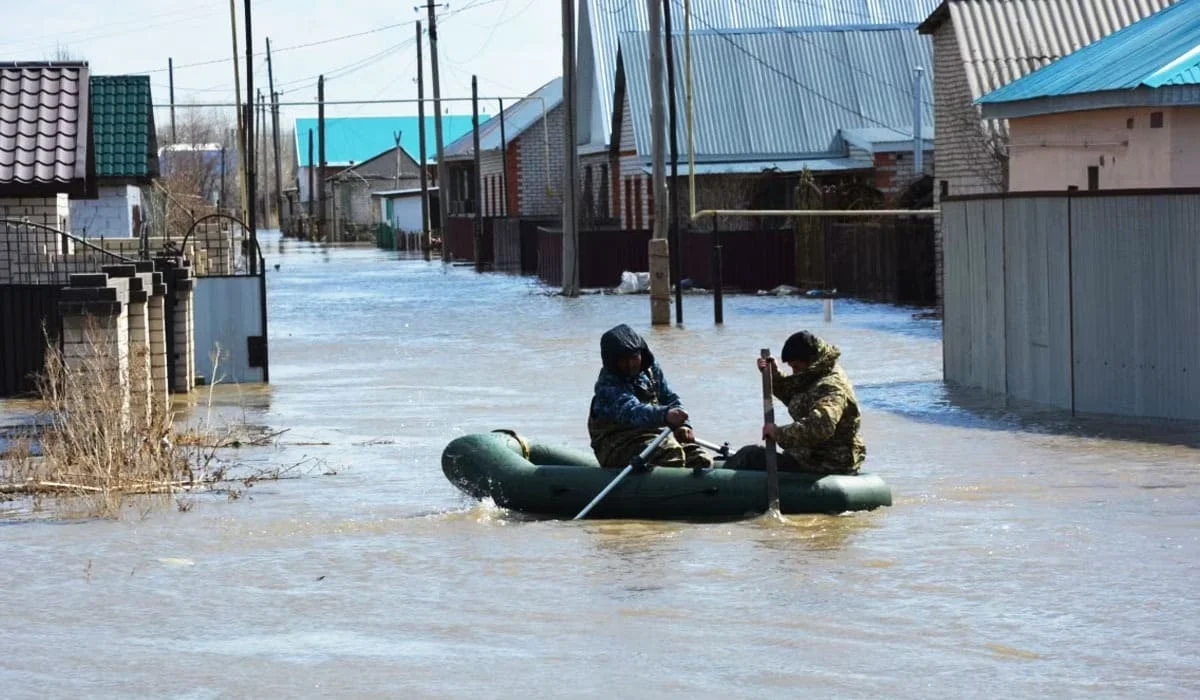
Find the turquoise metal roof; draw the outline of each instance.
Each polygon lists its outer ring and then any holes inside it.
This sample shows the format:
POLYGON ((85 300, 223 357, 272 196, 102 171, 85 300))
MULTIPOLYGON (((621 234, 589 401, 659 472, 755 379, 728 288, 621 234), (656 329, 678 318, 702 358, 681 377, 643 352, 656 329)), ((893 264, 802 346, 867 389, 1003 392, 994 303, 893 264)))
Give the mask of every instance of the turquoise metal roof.
MULTIPOLYGON (((419 120, 418 116, 368 116, 364 117, 327 117, 325 127, 327 143, 325 156, 327 165, 338 166, 361 163, 395 146, 394 132, 401 131, 401 146, 414 160, 418 160, 420 151, 419 120)), ((313 158, 318 159, 320 144, 317 118, 300 118, 295 121, 297 154, 300 167, 309 167, 307 133, 310 128, 313 133, 313 158)), ((446 115, 442 117, 443 141, 447 145, 472 129, 472 115, 446 115)), ((426 116, 426 152, 429 162, 436 162, 435 116, 426 116)))
POLYGON ((1088 45, 1032 73, 978 99, 977 103, 985 105, 1143 88, 1200 85, 1200 0, 1181 0, 1175 4, 1088 45))

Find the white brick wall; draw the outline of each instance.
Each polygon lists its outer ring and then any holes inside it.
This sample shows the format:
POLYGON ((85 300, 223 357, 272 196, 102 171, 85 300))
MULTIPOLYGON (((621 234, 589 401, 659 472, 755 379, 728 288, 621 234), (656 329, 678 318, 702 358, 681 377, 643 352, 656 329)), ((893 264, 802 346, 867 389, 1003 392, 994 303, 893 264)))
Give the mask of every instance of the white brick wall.
POLYGON ((0 218, 15 219, 21 220, 26 219, 33 223, 64 231, 69 231, 71 213, 70 208, 70 200, 66 194, 60 194, 55 197, 41 198, 18 198, 0 199, 0 218))
POLYGON ((70 200, 70 208, 71 232, 82 237, 129 237, 138 234, 133 228, 133 210, 135 206, 142 208, 142 198, 140 188, 132 186, 100 187, 98 199, 93 200, 83 199, 70 200))
POLYGON ((519 166, 518 200, 520 208, 518 214, 523 217, 552 217, 561 216, 562 210, 561 185, 565 156, 563 137, 565 123, 562 106, 549 111, 545 123, 545 135, 541 119, 517 138, 517 154, 519 166), (547 134, 549 141, 549 154, 546 142, 547 134))

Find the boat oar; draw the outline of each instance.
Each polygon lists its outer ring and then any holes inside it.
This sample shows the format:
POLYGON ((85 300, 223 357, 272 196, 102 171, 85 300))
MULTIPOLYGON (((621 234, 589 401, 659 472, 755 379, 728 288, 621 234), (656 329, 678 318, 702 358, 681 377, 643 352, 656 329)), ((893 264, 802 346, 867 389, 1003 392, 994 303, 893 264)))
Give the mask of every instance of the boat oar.
MULTIPOLYGON (((770 437, 765 437, 765 449, 767 480, 768 509, 779 511, 779 490, 776 448, 774 439, 770 437)), ((774 411, 771 367, 768 362, 761 372, 764 415, 764 424, 774 424, 774 411)), ((770 357, 770 349, 761 349, 761 356, 764 360, 770 357)))
POLYGON ((698 445, 716 453, 724 457, 728 458, 730 450, 730 446, 728 442, 721 445, 694 438, 693 442, 698 445))
POLYGON ((573 520, 581 519, 636 467, 644 465, 646 460, 671 433, 674 429, 669 426, 663 429, 658 436, 619 473, 617 477, 596 496, 573 520))

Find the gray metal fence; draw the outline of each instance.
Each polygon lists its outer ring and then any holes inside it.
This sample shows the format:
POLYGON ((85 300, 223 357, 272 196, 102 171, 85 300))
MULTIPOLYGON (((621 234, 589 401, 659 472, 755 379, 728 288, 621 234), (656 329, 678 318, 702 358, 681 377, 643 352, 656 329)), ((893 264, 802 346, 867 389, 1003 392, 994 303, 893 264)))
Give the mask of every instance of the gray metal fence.
POLYGON ((944 374, 947 381, 1079 412, 1200 420, 1200 193, 1085 193, 1038 195, 945 199, 942 220, 945 263, 944 374))

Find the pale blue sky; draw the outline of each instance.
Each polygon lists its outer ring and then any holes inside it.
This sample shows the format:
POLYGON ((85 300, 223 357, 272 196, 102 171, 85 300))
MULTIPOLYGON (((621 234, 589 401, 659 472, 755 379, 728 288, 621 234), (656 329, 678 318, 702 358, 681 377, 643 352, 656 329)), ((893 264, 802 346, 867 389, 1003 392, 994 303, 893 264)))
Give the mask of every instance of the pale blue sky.
MULTIPOLYGON (((233 101, 232 61, 193 67, 185 65, 230 57, 232 50, 228 0, 124 0, 118 3, 93 0, 58 0, 49 14, 41 3, 5 0, 4 22, 0 30, 0 61, 51 59, 59 46, 90 62, 94 74, 150 73, 156 104, 168 104, 167 57, 174 58, 176 103, 233 101)), ((253 0, 255 51, 264 51, 266 36, 271 38, 276 86, 286 102, 316 100, 316 75, 326 73, 326 100, 416 98, 415 20, 420 19, 427 30, 426 13, 413 11, 415 0, 253 0), (395 24, 400 26, 318 46, 288 50, 292 46, 368 31, 395 24)), ((478 74, 480 95, 525 95, 561 73, 560 0, 452 0, 439 10, 439 54, 443 97, 470 97, 470 74, 478 74)), ((416 113, 416 105, 327 107, 327 116, 416 113)), ((243 0, 235 0, 239 17, 239 65, 245 90, 243 0)), ((267 91, 266 59, 259 57, 256 62, 255 87, 267 91)), ((470 113, 470 103, 448 104, 452 112, 470 113)), ((426 40, 426 96, 432 96, 426 40)), ((284 116, 287 120, 310 110, 297 108, 284 116)), ((165 124, 169 114, 159 111, 158 124, 165 124)), ((494 114, 494 105, 482 110, 494 114)))

